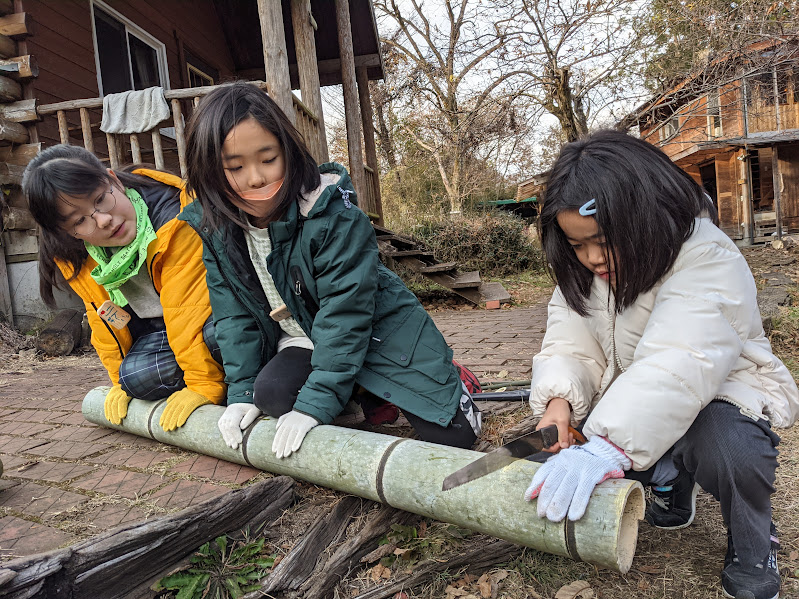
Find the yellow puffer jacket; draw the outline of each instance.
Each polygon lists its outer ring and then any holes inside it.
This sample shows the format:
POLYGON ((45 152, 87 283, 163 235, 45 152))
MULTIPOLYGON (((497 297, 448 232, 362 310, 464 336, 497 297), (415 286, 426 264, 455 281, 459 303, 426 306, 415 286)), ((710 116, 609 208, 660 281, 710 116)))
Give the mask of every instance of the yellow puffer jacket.
MULTIPOLYGON (((206 272, 202 259, 202 241, 187 223, 173 218, 157 230, 157 238, 149 245, 146 265, 162 304, 169 343, 183 372, 187 387, 217 404, 223 403, 226 389, 222 367, 213 359, 203 339, 202 329, 211 312, 208 290, 206 284, 206 272)), ((120 330, 111 327, 97 315, 96 310, 109 296, 106 290, 92 279, 90 273, 97 263, 89 256, 76 278, 70 281, 72 271, 69 265, 59 262, 58 266, 72 288, 84 302, 92 333, 91 340, 114 385, 118 384, 120 364, 132 345, 132 336, 127 327, 120 330)), ((139 169, 134 172, 164 184, 181 189, 180 200, 181 210, 192 201, 179 177, 154 170, 139 169)))

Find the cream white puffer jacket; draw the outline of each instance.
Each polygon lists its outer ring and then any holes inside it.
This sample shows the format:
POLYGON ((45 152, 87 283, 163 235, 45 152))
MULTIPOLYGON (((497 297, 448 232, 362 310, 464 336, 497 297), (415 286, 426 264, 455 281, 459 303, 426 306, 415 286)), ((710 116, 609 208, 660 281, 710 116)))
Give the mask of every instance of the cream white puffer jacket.
POLYGON ((583 431, 587 436, 601 435, 622 448, 632 461, 634 470, 647 470, 686 432, 700 411, 715 398, 735 404, 748 416, 768 419, 774 428, 793 425, 799 412, 799 390, 787 369, 773 353, 765 336, 756 300, 756 285, 746 262, 734 243, 707 218, 697 219, 693 235, 685 242, 673 267, 651 291, 640 295, 634 304, 614 317, 613 300, 606 282, 595 276, 587 306, 589 313, 583 318, 568 307, 558 287, 549 303, 547 329, 540 353, 534 358, 530 403, 535 416, 542 418, 549 400, 557 396, 569 400, 573 410, 573 425, 587 418, 583 431))

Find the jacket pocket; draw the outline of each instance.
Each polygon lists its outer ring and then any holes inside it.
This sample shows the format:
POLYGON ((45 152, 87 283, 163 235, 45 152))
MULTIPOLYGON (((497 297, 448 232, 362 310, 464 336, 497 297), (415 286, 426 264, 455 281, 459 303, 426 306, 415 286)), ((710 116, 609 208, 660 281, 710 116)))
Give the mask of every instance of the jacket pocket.
POLYGON ((374 336, 372 339, 373 347, 380 355, 401 368, 409 368, 425 375, 441 384, 445 383, 450 375, 451 363, 447 361, 446 347, 443 354, 429 347, 425 343, 420 341, 423 331, 429 327, 433 326, 425 312, 414 309, 406 320, 389 335, 379 341, 374 336))

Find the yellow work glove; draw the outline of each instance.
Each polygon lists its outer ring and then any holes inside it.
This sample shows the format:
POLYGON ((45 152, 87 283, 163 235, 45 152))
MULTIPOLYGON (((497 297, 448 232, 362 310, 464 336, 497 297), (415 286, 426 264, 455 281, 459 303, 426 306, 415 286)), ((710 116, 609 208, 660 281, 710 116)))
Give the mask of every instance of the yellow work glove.
POLYGON ((187 388, 184 388, 172 394, 167 400, 167 404, 160 417, 159 424, 164 431, 169 431, 174 430, 183 425, 194 410, 203 405, 214 403, 202 395, 187 388))
POLYGON ((117 425, 121 424, 122 420, 126 417, 129 403, 132 397, 125 392, 119 385, 114 385, 108 393, 105 399, 104 406, 104 414, 106 419, 113 424, 117 425))

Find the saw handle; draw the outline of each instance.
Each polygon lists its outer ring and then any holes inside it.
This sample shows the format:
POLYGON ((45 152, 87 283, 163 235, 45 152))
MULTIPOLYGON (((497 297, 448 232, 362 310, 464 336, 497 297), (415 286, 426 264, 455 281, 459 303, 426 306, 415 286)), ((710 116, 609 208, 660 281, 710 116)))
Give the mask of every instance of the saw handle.
POLYGON ((571 426, 569 426, 569 431, 573 436, 575 440, 575 443, 581 445, 587 442, 586 437, 580 432, 571 426))

